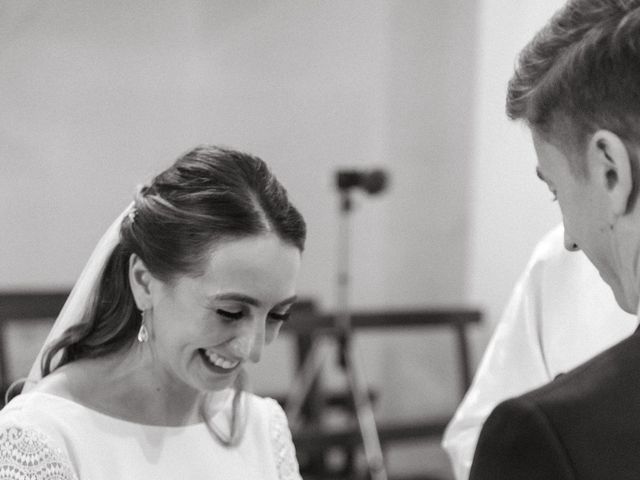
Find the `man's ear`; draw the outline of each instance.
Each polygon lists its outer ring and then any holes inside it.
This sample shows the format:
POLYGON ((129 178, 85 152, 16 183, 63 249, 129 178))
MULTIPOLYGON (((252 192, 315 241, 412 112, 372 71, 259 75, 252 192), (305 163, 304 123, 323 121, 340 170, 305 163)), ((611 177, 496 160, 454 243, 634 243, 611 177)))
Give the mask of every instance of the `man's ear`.
POLYGON ((591 174, 596 176, 595 180, 601 184, 610 200, 612 212, 615 216, 625 215, 633 187, 633 182, 631 160, 625 144, 617 135, 607 130, 598 130, 590 138, 587 149, 587 157, 591 174))
POLYGON ((129 258, 129 280, 133 296, 138 309, 142 311, 146 310, 152 307, 152 282, 155 280, 144 263, 136 254, 132 254, 129 258))

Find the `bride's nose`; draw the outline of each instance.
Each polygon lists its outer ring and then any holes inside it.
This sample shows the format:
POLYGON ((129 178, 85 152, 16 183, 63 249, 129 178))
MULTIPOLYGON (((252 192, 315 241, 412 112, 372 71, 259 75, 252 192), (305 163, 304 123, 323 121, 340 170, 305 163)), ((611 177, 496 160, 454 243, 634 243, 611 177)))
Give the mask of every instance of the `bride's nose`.
POLYGON ((239 330, 230 345, 232 353, 238 358, 242 360, 249 360, 253 362, 259 362, 265 342, 265 322, 260 319, 255 319, 244 324, 239 330))

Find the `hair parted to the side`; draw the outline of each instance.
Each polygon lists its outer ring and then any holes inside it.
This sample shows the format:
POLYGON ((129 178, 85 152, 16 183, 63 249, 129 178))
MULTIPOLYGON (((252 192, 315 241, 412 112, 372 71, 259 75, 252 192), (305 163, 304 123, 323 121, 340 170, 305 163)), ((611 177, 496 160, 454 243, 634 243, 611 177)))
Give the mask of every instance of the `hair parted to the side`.
POLYGON ((257 157, 236 151, 213 146, 200 146, 184 154, 169 168, 155 177, 148 187, 143 187, 136 196, 133 214, 124 217, 120 230, 120 241, 108 259, 96 293, 81 322, 69 328, 60 338, 47 348, 42 358, 42 376, 67 363, 84 358, 97 358, 122 349, 132 344, 140 327, 141 315, 137 308, 130 288, 128 272, 130 255, 136 253, 155 277, 168 282, 180 275, 198 276, 203 270, 203 261, 217 242, 236 239, 272 231, 284 241, 303 251, 306 234, 304 218, 290 202, 286 191, 262 160, 257 157))
MULTIPOLYGON (((506 105, 507 114, 513 119, 523 119, 536 131, 546 138, 561 138, 563 143, 579 151, 584 145, 589 135, 600 129, 607 129, 618 135, 623 141, 640 143, 640 0, 569 0, 521 52, 515 72, 509 83, 506 105)), ((585 176, 585 165, 570 163, 573 172, 585 176)))

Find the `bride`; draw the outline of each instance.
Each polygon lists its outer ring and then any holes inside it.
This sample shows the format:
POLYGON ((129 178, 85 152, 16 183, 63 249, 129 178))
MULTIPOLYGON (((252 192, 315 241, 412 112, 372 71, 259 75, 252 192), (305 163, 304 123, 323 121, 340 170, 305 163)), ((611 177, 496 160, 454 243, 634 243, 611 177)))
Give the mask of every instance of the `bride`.
POLYGON ((275 401, 250 394, 243 390, 244 362, 258 362, 264 345, 274 340, 295 299, 295 288, 306 231, 303 218, 288 199, 285 190, 261 160, 248 154, 205 145, 186 153, 142 190, 101 239, 57 320, 21 393, 0 412, 0 470, 2 478, 59 479, 223 478, 228 479, 301 479, 285 414, 275 401))

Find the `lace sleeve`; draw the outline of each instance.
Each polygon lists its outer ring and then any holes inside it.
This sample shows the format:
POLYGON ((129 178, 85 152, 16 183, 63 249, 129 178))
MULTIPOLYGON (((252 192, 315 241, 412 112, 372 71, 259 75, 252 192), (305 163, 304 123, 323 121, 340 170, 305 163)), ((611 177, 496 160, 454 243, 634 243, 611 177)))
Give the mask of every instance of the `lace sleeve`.
POLYGON ((270 431, 276 466, 279 480, 302 480, 299 471, 299 466, 296 458, 295 449, 285 413, 278 403, 274 399, 269 399, 270 421, 270 431))
POLYGON ((12 425, 0 428, 0 479, 5 480, 77 480, 69 460, 62 451, 54 447, 44 434, 33 428, 12 425))

